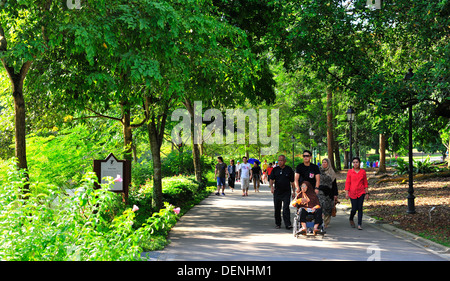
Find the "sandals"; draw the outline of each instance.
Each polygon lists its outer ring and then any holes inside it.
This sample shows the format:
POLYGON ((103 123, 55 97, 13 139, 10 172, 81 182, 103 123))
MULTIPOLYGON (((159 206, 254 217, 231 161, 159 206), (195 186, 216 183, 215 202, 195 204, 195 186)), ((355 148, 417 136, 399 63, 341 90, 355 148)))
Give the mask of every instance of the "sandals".
POLYGON ((354 221, 350 220, 350 224, 352 228, 355 228, 355 224, 354 221))
MULTIPOLYGON (((355 228, 355 224, 354 221, 350 220, 350 224, 352 228, 355 228)), ((361 226, 362 225, 358 225, 357 229, 358 227, 358 230, 363 230, 361 226)))

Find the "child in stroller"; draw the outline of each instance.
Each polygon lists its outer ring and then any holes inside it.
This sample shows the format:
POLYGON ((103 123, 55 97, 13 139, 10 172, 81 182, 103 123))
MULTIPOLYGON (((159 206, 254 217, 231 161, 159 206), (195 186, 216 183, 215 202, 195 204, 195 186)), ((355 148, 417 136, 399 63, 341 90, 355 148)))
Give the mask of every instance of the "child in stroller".
POLYGON ((294 236, 298 236, 298 234, 306 235, 307 233, 320 234, 322 235, 325 234, 323 227, 322 211, 319 204, 319 200, 313 189, 312 185, 307 181, 303 181, 300 187, 300 190, 297 190, 297 194, 296 198, 292 202, 292 206, 297 207, 297 213, 294 219, 294 225, 293 230, 294 236))

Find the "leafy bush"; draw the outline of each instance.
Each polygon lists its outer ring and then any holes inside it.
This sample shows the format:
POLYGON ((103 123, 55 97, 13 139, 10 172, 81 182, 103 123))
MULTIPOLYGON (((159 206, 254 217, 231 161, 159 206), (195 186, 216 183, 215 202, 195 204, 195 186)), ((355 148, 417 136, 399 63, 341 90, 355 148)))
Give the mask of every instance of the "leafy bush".
POLYGON ((395 166, 396 172, 393 174, 404 175, 402 174, 407 174, 409 171, 409 163, 407 162, 402 158, 398 158, 397 161, 397 166, 395 166))
MULTIPOLYGON (((199 184, 191 177, 183 176, 179 175, 181 176, 167 177, 162 179, 162 183, 163 187, 162 190, 164 201, 174 205, 183 207, 185 204, 193 198, 194 194, 198 192, 199 184)), ((139 191, 141 199, 145 197, 147 198, 151 197, 153 190, 153 180, 147 180, 145 185, 141 186, 139 191)))
MULTIPOLYGON (((427 156, 425 160, 423 162, 421 161, 413 161, 413 172, 417 174, 422 174, 431 173, 439 171, 438 167, 434 166, 430 159, 430 156, 427 156)), ((397 166, 395 166, 396 171, 395 174, 403 175, 404 174, 408 174, 409 172, 409 162, 406 161, 402 158, 398 158, 397 161, 397 166)))
MULTIPOLYGON (((164 201, 171 205, 173 205, 181 208, 182 214, 198 203, 210 194, 214 190, 215 186, 201 189, 199 185, 195 180, 193 176, 180 176, 168 177, 162 179, 163 191, 162 189, 164 201)), ((153 212, 156 212, 152 208, 153 180, 148 179, 144 185, 139 186, 133 185, 130 190, 128 204, 130 206, 135 205, 139 206, 140 210, 137 214, 135 227, 140 227, 153 212)))
POLYGON ((433 164, 430 159, 430 158, 429 154, 424 161, 414 161, 415 165, 414 168, 414 172, 417 173, 424 174, 429 173, 433 173, 439 171, 439 168, 433 165, 433 164))
POLYGON ((140 255, 154 235, 166 235, 170 228, 175 224, 177 216, 172 205, 166 204, 165 208, 149 217, 138 230, 134 230, 135 216, 140 210, 130 208, 123 210, 120 195, 108 191, 108 184, 102 184, 102 188, 98 189, 93 188, 97 176, 93 173, 88 173, 83 176, 80 187, 76 188, 73 195, 68 195, 58 189, 51 188, 45 193, 37 193, 36 185, 32 182, 28 193, 23 192, 24 180, 23 174, 16 169, 12 161, 0 163, 0 167, 3 172, 0 176, 0 260, 40 261, 61 260, 140 260, 140 255))
POLYGON ((150 160, 146 160, 146 159, 142 161, 137 163, 135 162, 132 163, 132 175, 133 185, 137 186, 144 185, 147 179, 151 178, 153 174, 153 168, 152 161, 150 160))
MULTIPOLYGON (((169 153, 166 158, 162 159, 162 173, 165 177, 177 175, 182 174, 186 174, 191 175, 195 173, 195 168, 194 170, 192 151, 188 150, 183 151, 180 155, 180 151, 174 150, 169 153)), ((214 164, 215 159, 211 159, 210 157, 206 157, 202 155, 200 159, 200 164, 202 168, 202 171, 206 171, 214 169, 215 163, 214 164)))

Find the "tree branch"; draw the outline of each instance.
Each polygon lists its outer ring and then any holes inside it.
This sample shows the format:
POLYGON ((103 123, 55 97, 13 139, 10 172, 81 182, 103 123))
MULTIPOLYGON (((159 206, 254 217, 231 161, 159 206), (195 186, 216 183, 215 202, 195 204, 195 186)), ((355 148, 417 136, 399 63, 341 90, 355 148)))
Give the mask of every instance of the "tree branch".
POLYGON ((118 118, 105 115, 99 113, 90 108, 85 107, 87 108, 86 109, 92 112, 98 116, 92 116, 92 118, 101 117, 101 118, 105 118, 121 122, 123 125, 123 122, 121 118, 118 118))

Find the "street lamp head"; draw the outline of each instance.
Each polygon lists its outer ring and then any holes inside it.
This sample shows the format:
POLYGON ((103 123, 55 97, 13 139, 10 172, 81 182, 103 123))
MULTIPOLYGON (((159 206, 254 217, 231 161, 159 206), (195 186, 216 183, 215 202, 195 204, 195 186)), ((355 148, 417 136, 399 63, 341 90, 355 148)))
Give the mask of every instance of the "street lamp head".
POLYGON ((295 142, 296 139, 294 135, 292 135, 291 138, 292 142, 295 142))
POLYGON ((347 115, 347 119, 349 122, 353 122, 355 119, 355 112, 352 108, 351 106, 347 111, 346 113, 347 115))

